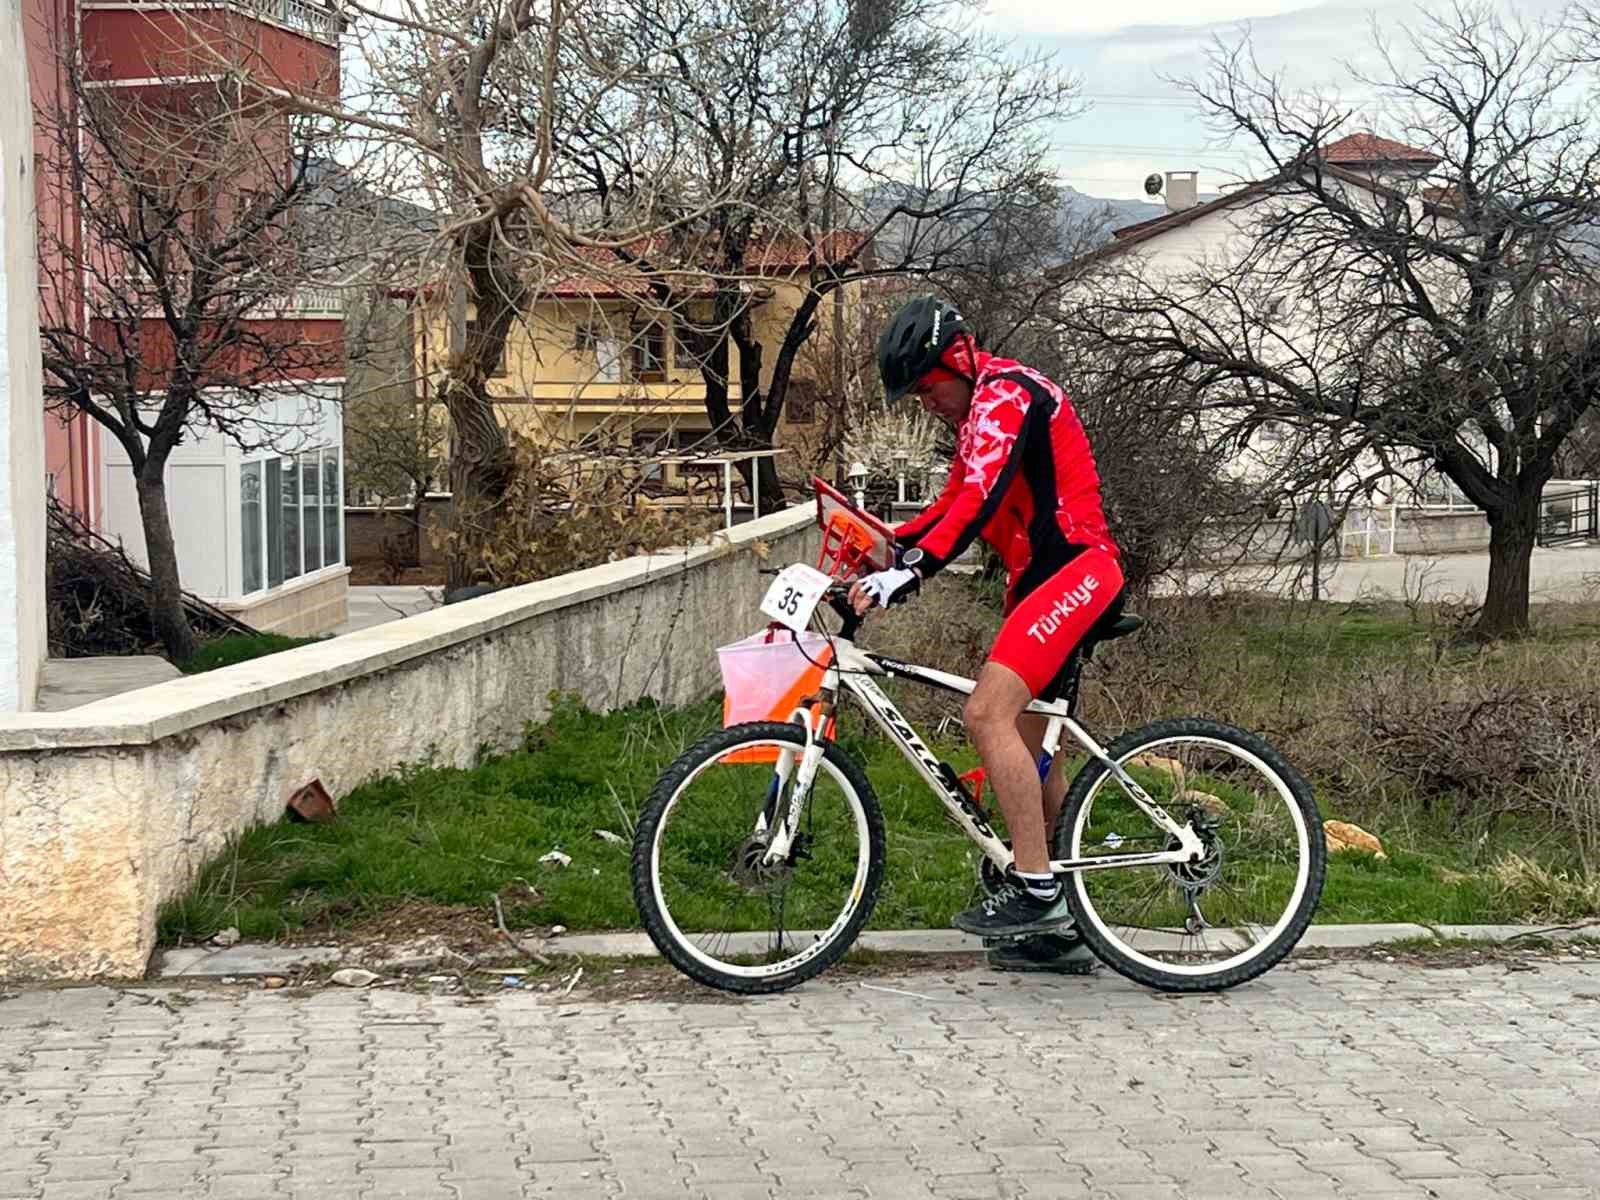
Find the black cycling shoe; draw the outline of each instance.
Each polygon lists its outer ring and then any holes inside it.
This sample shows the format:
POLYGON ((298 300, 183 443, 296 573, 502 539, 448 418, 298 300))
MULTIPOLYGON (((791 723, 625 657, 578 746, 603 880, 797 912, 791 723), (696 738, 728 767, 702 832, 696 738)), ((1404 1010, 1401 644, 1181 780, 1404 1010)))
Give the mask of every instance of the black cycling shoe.
POLYGON ((987 965, 998 971, 1037 972, 1083 975, 1091 974, 1098 965, 1098 960, 1074 929, 1064 933, 1046 933, 1006 939, 985 939, 987 965))
POLYGON ((1063 887, 1055 899, 1047 901, 1036 898, 1024 887, 1008 883, 979 905, 956 914, 951 920, 954 927, 966 933, 987 937, 1006 936, 1048 932, 1074 920, 1063 887))

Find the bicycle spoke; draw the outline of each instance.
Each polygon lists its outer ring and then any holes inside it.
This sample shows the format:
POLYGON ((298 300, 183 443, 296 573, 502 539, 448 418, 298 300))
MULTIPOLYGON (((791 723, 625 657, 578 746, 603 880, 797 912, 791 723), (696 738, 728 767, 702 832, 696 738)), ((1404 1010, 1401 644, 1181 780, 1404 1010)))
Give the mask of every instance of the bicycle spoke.
POLYGON ((787 856, 767 863, 767 849, 793 810, 793 779, 769 801, 771 768, 724 751, 684 782, 659 817, 653 874, 671 931, 696 960, 721 972, 771 974, 771 969, 791 962, 814 940, 795 936, 798 929, 833 930, 862 903, 860 881, 869 863, 864 814, 838 774, 826 768, 817 774, 787 856), (757 818, 765 810, 773 814, 767 834, 754 836, 757 818))
MULTIPOLYGON (((1176 736, 1144 745, 1124 760, 1125 769, 1175 821, 1190 828, 1203 847, 1196 860, 1159 866, 1080 873, 1072 881, 1087 918, 1136 962, 1164 972, 1206 972, 1267 947, 1303 892, 1302 860, 1309 837, 1297 801, 1277 777, 1222 738, 1176 736)), ((1128 800, 1115 776, 1102 772, 1089 794, 1077 803, 1065 855, 1085 858, 1107 846, 1113 853, 1177 845, 1128 800)))

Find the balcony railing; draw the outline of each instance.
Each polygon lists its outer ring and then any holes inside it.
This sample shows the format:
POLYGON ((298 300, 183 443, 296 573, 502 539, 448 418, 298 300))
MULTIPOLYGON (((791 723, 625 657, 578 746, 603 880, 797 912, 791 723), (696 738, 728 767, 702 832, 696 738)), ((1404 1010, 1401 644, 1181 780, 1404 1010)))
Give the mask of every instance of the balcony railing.
POLYGON ((242 0, 241 7, 259 12, 263 16, 328 43, 337 43, 340 31, 337 18, 327 7, 304 0, 242 0))
POLYGON ((292 290, 287 296, 275 299, 262 307, 282 312, 287 315, 302 316, 342 317, 344 310, 344 300, 342 290, 338 287, 322 285, 306 285, 292 290))
MULTIPOLYGON (((247 315, 257 319, 287 318, 294 319, 313 318, 342 319, 344 312, 343 289, 330 285, 304 285, 257 303, 247 315)), ((146 278, 138 273, 107 278, 102 286, 102 302, 118 312, 128 312, 130 304, 137 304, 146 316, 161 316, 160 297, 146 278)), ((181 276, 173 279, 171 285, 173 301, 181 305, 187 297, 187 281, 181 276)))

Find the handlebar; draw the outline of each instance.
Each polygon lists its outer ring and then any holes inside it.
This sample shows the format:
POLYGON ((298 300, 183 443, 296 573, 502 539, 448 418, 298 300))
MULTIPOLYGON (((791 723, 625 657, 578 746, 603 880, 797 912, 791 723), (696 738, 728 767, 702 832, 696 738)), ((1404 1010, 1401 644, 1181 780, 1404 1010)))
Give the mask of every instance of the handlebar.
MULTIPOLYGON (((847 599, 851 586, 851 582, 835 580, 825 591, 823 597, 840 617, 842 624, 836 636, 852 641, 864 621, 864 614, 857 615, 847 599)), ((781 573, 781 568, 758 568, 758 574, 775 576, 781 573)))

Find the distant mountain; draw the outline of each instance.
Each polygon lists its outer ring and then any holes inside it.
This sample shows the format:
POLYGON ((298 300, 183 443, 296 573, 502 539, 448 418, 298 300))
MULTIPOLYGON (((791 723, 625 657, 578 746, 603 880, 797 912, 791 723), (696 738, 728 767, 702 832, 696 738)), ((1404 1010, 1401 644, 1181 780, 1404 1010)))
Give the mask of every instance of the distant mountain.
MULTIPOLYGON (((1097 241, 1109 240, 1113 230, 1165 215, 1169 211, 1163 202, 1150 202, 1133 199, 1105 199, 1095 197, 1063 184, 1061 188, 1061 224, 1064 231, 1085 222, 1090 222, 1095 230, 1097 241)), ((1198 203, 1205 203, 1217 198, 1216 194, 1203 194, 1198 197, 1198 203)))
MULTIPOLYGON (((1113 230, 1166 215, 1168 211, 1164 202, 1098 198, 1066 185, 1060 185, 1057 224, 1063 247, 1082 246, 1080 231, 1087 232, 1089 247, 1111 240, 1113 230)), ((867 223, 877 220, 896 202, 917 207, 924 203, 924 195, 915 189, 881 185, 856 197, 860 221, 867 223)), ((913 235, 914 223, 903 219, 892 223, 878 235, 878 246, 885 256, 902 254, 907 239, 913 235)), ((979 219, 970 212, 961 217, 946 217, 945 222, 952 226, 979 219)), ((1205 203, 1218 197, 1214 193, 1198 195, 1198 203, 1205 203)), ((917 235, 920 242, 929 237, 928 228, 925 224, 917 235)))

